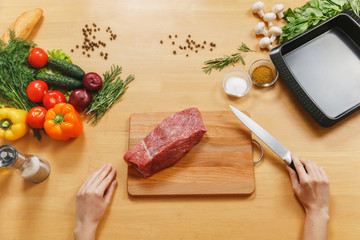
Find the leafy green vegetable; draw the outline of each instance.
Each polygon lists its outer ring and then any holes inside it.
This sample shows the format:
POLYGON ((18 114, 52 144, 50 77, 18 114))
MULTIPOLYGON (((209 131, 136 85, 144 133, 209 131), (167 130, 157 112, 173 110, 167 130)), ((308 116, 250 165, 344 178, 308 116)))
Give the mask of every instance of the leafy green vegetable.
POLYGON ((72 61, 70 57, 61 49, 57 49, 57 50, 54 49, 50 51, 47 51, 48 57, 52 57, 63 60, 67 62, 72 63, 72 61))
POLYGON ((298 8, 290 9, 290 8, 284 12, 284 19, 288 24, 282 28, 282 34, 280 37, 279 42, 281 43, 285 42, 306 31, 312 28, 322 22, 328 19, 345 10, 350 10, 354 12, 359 16, 360 2, 359 0, 312 0, 307 2, 304 6, 298 8))
POLYGON ((245 61, 241 52, 249 52, 253 51, 244 43, 242 43, 242 44, 238 49, 239 52, 233 54, 229 56, 225 56, 222 58, 217 58, 213 60, 204 61, 205 65, 202 69, 206 74, 210 74, 213 68, 220 71, 225 67, 231 64, 234 66, 240 59, 243 65, 245 65, 245 61))
MULTIPOLYGON (((31 68, 27 60, 29 54, 29 50, 36 45, 32 42, 28 42, 23 39, 15 38, 15 34, 12 30, 10 33, 10 40, 8 43, 0 42, 0 97, 1 105, 8 106, 29 111, 33 107, 37 105, 29 100, 26 94, 26 89, 29 83, 35 79, 35 69, 31 68)), ((34 135, 39 139, 41 138, 40 131, 34 128, 34 135)))
POLYGON ((110 71, 105 72, 103 75, 104 79, 103 80, 103 85, 101 89, 93 96, 93 100, 89 106, 86 110, 86 113, 90 115, 88 122, 92 121, 92 123, 94 126, 112 105, 118 99, 124 94, 128 84, 136 78, 130 74, 124 82, 119 76, 122 72, 122 68, 116 65, 112 66, 110 71))
MULTIPOLYGON (((49 58, 57 58, 63 60, 67 62, 72 63, 72 61, 70 57, 61 49, 57 49, 57 50, 54 49, 50 51, 47 51, 47 54, 49 58)), ((39 73, 43 73, 57 75, 62 75, 60 72, 54 69, 47 65, 45 67, 40 69, 39 73)))

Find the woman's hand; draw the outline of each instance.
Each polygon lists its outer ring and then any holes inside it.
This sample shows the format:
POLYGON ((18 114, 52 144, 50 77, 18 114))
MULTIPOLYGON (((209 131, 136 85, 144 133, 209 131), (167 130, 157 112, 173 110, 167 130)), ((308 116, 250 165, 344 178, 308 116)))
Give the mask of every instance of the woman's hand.
POLYGON ((115 179, 116 174, 116 170, 112 168, 110 164, 103 166, 97 171, 90 175, 81 187, 77 194, 76 205, 76 217, 75 240, 85 239, 87 240, 91 239, 95 239, 95 235, 97 227, 105 212, 110 202, 112 196, 115 190, 117 183, 115 179))
POLYGON ((323 168, 319 167, 313 162, 309 160, 299 159, 293 155, 292 157, 293 161, 298 173, 299 178, 298 180, 297 175, 291 168, 287 167, 291 180, 294 192, 302 204, 306 212, 317 211, 322 211, 327 213, 329 208, 329 200, 330 196, 329 185, 329 181, 327 176, 323 168), (305 172, 304 166, 307 170, 305 172))
POLYGON ((329 180, 323 168, 317 166, 315 163, 308 160, 300 159, 293 155, 292 159, 296 168, 298 175, 289 167, 287 167, 295 194, 305 209, 306 216, 303 239, 327 239, 327 227, 329 219, 329 201, 330 197, 329 180))

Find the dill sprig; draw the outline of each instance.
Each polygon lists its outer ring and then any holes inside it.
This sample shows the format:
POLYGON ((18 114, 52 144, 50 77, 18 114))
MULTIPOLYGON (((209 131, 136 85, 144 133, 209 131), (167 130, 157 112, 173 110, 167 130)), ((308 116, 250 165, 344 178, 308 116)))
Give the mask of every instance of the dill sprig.
POLYGON ((221 71, 223 68, 231 64, 234 66, 239 60, 241 61, 243 65, 245 65, 245 61, 241 52, 250 52, 254 51, 252 50, 244 43, 242 43, 242 44, 238 49, 240 52, 232 54, 233 55, 228 56, 228 55, 221 58, 217 58, 213 60, 204 61, 205 65, 202 69, 206 74, 210 74, 213 69, 221 71))
MULTIPOLYGON (((15 34, 12 30, 10 33, 10 40, 8 43, 0 42, 0 101, 2 106, 8 106, 29 111, 33 107, 37 105, 29 100, 26 94, 26 89, 29 83, 35 79, 36 71, 35 69, 31 68, 27 61, 29 50, 36 46, 33 42, 18 38, 15 38, 15 34)), ((34 129, 34 134, 38 139, 42 138, 38 129, 34 129)))
POLYGON ((102 88, 93 96, 93 100, 89 107, 87 108, 86 113, 91 115, 90 116, 87 122, 91 121, 94 126, 112 105, 118 99, 125 93, 128 84, 135 79, 134 75, 129 75, 124 82, 119 76, 122 72, 122 68, 118 66, 113 65, 110 71, 105 72, 103 75, 104 79, 102 88))

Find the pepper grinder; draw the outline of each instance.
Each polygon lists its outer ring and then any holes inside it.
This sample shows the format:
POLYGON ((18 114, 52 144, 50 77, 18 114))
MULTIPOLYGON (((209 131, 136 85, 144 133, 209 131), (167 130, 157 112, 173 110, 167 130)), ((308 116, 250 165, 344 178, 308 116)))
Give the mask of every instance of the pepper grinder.
POLYGON ((19 174, 22 177, 26 180, 36 183, 42 182, 49 176, 50 172, 50 167, 49 163, 45 160, 35 155, 24 154, 11 145, 8 144, 0 146, 0 167, 11 168, 16 170, 19 174))

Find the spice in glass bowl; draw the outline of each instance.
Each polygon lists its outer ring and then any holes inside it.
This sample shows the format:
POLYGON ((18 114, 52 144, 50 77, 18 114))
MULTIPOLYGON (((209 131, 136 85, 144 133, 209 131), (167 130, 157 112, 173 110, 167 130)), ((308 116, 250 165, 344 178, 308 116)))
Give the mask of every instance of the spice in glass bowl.
POLYGON ((270 60, 264 59, 260 59, 256 61, 250 66, 249 73, 249 74, 253 83, 258 86, 263 87, 267 87, 273 85, 277 80, 279 74, 278 73, 275 67, 270 60))
POLYGON ((260 66, 256 68, 255 68, 252 73, 251 76, 252 80, 257 83, 261 85, 264 85, 269 83, 273 81, 274 78, 272 69, 266 66, 260 66))

